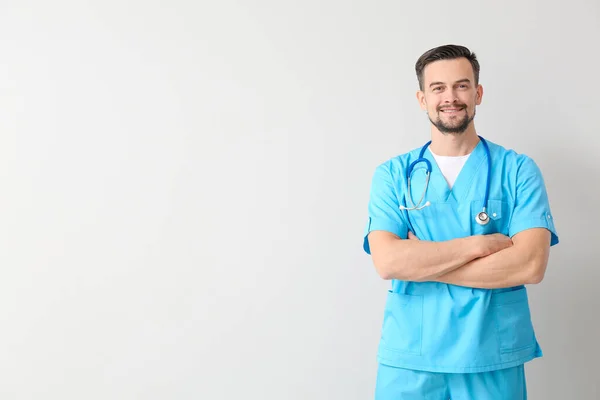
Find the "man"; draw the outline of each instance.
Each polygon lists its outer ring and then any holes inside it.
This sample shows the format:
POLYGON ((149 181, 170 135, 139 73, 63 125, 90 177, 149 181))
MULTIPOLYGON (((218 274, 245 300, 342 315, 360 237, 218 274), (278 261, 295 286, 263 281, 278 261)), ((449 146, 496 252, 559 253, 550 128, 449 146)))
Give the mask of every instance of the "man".
POLYGON ((379 365, 375 393, 376 400, 423 399, 526 400, 524 363, 543 355, 533 329, 525 284, 539 284, 544 276, 550 249, 558 240, 542 175, 534 161, 527 156, 504 148, 478 135, 474 122, 476 107, 482 103, 483 89, 479 82, 479 64, 475 54, 463 46, 448 45, 428 50, 415 64, 419 86, 416 99, 431 121, 431 143, 389 160, 377 166, 373 177, 368 208, 369 217, 363 244, 380 276, 393 282, 386 303, 378 356, 379 365))

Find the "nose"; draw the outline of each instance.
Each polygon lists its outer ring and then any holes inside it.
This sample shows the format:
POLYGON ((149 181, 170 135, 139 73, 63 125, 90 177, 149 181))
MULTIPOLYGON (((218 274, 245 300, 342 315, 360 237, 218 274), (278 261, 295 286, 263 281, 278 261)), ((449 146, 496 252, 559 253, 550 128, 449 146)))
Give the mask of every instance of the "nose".
POLYGON ((444 96, 442 100, 444 104, 450 104, 458 102, 458 98, 457 93, 455 89, 451 89, 453 90, 447 90, 444 92, 444 96))

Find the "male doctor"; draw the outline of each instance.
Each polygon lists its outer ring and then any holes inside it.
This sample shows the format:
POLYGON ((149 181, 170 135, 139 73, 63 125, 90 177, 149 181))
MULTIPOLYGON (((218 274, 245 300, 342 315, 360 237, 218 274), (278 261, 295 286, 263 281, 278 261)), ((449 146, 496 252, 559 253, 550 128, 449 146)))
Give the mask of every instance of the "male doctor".
MULTIPOLYGON (((475 54, 463 46, 447 45, 428 50, 417 61, 416 70, 419 86, 417 100, 431 122, 431 142, 411 151, 388 160, 377 167, 373 176, 368 207, 368 220, 363 244, 381 278, 392 281, 386 302, 378 354, 379 363, 375 393, 376 400, 460 400, 521 400, 527 397, 524 363, 543 355, 533 329, 525 284, 539 284, 544 276, 550 249, 558 240, 543 178, 538 166, 530 157, 505 148, 478 134, 474 122, 476 107, 482 103, 483 89, 479 82, 480 67, 475 54)), ((509 116, 510 107, 503 111, 509 116)))

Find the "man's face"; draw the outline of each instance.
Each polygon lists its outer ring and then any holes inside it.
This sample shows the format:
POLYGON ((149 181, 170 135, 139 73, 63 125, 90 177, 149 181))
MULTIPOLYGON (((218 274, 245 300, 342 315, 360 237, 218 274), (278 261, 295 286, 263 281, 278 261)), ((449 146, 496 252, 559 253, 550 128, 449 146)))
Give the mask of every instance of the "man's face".
POLYGON ((423 73, 423 91, 416 92, 421 108, 426 111, 431 122, 442 134, 460 134, 465 132, 475 116, 476 106, 480 104, 483 93, 481 85, 475 86, 474 73, 470 62, 465 58, 436 61, 427 65, 423 73))

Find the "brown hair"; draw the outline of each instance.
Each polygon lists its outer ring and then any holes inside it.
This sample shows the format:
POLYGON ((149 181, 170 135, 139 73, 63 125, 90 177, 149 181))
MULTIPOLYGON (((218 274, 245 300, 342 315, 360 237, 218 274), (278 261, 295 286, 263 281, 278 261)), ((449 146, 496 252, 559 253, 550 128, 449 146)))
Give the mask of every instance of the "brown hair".
POLYGON ((419 57, 415 65, 415 68, 420 90, 423 90, 423 71, 428 64, 439 60, 444 60, 455 59, 464 57, 471 63, 475 78, 475 85, 478 85, 479 79, 480 66, 475 54, 465 47, 458 45, 444 45, 429 50, 419 57))

